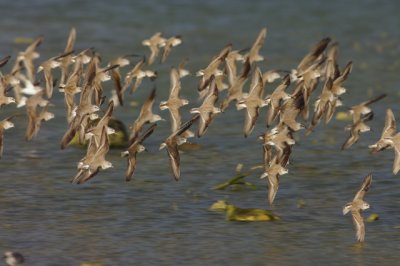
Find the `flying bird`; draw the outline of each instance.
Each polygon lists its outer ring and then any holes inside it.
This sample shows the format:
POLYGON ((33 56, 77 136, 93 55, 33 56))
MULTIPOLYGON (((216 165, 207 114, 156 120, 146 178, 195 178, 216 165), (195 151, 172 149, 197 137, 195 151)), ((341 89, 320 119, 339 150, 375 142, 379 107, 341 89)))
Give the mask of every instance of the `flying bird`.
POLYGON ((153 124, 142 135, 136 138, 128 148, 127 150, 121 153, 121 157, 127 157, 128 167, 126 171, 126 181, 130 181, 134 172, 136 168, 136 164, 137 160, 136 161, 137 154, 142 152, 146 150, 142 143, 146 139, 153 133, 155 128, 158 124, 153 124))
POLYGON ((390 147, 392 142, 391 139, 396 133, 397 127, 396 128, 396 123, 394 115, 391 109, 387 109, 386 114, 385 121, 385 125, 382 131, 381 137, 380 138, 375 144, 369 145, 369 147, 373 153, 375 153, 390 147))
POLYGON ((188 130, 197 119, 199 119, 200 115, 196 113, 190 120, 185 123, 176 131, 171 134, 160 146, 160 150, 166 147, 169 158, 171 164, 171 168, 175 179, 177 181, 179 181, 180 177, 180 156, 178 148, 178 146, 186 142, 186 138, 182 137, 181 134, 188 130))
POLYGON ((372 182, 372 174, 370 174, 365 177, 363 182, 360 188, 354 197, 353 201, 347 203, 343 208, 343 215, 348 214, 346 213, 351 212, 352 216, 353 222, 356 228, 356 236, 358 242, 364 242, 365 236, 365 227, 363 218, 361 214, 363 210, 369 209, 370 205, 366 202, 363 199, 365 195, 369 190, 372 182))
POLYGON ((13 124, 10 120, 16 115, 12 115, 14 116, 10 116, 0 121, 0 158, 2 157, 4 144, 4 130, 6 130, 10 128, 14 127, 14 122, 13 124))
POLYGON ((212 76, 211 79, 210 88, 208 94, 204 100, 201 106, 197 108, 191 108, 190 113, 196 113, 200 114, 200 120, 197 135, 199 137, 203 136, 212 120, 214 119, 215 115, 221 112, 220 108, 216 107, 215 105, 218 100, 218 90, 215 81, 214 76, 212 76))
POLYGON ((25 258, 24 257, 21 253, 12 251, 6 251, 3 256, 4 259, 6 264, 9 266, 20 266, 25 262, 25 258))
POLYGON ((142 41, 142 45, 147 46, 148 46, 150 50, 150 54, 147 64, 150 65, 154 62, 159 53, 159 49, 166 41, 167 40, 160 35, 162 35, 161 32, 158 32, 156 33, 148 39, 146 39, 142 41))
POLYGON ((238 110, 246 108, 246 113, 244 127, 244 136, 247 137, 251 133, 254 128, 257 119, 259 114, 259 108, 260 108, 269 104, 270 99, 263 99, 264 88, 262 78, 262 73, 258 67, 254 73, 250 87, 250 90, 247 96, 238 101, 236 105, 238 110))

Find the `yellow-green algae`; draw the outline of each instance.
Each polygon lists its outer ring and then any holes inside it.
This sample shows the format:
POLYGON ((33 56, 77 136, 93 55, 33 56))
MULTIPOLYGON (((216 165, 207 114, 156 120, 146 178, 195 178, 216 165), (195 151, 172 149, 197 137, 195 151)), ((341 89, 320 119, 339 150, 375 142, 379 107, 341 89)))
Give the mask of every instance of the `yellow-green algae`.
POLYGON ((247 222, 260 221, 271 221, 280 220, 280 217, 276 215, 272 212, 267 210, 256 208, 241 208, 233 205, 223 200, 219 200, 210 206, 209 210, 214 211, 226 211, 226 220, 231 221, 243 221, 247 222))
POLYGON ((222 183, 218 184, 214 186, 213 187, 214 190, 223 190, 227 188, 228 187, 233 186, 235 190, 239 188, 239 186, 246 186, 251 188, 255 190, 256 186, 249 182, 243 180, 243 179, 251 174, 253 170, 257 169, 257 167, 254 167, 250 168, 250 170, 246 172, 242 172, 243 164, 238 163, 236 167, 236 175, 228 180, 222 183))
POLYGON ((367 222, 371 222, 379 220, 379 215, 375 213, 372 213, 366 220, 367 222))

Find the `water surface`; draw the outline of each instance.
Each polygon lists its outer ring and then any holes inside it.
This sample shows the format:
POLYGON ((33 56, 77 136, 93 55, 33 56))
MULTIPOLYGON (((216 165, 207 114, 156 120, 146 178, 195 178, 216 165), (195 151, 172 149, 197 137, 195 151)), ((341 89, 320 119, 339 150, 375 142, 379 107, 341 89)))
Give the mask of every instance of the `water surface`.
MULTIPOLYGON (((264 131, 265 109, 261 112, 259 121, 252 135, 245 139, 242 132, 244 112, 235 110, 233 106, 214 121, 203 138, 196 140, 204 149, 182 154, 182 181, 173 181, 166 152, 158 150, 159 143, 169 134, 169 122, 160 123, 154 135, 146 141, 149 153, 140 154, 134 181, 124 182, 125 161, 119 157, 121 150, 111 150, 108 157, 115 167, 97 175, 93 180, 79 187, 68 182, 75 174, 76 164, 85 154, 84 150, 71 147, 63 151, 59 150, 59 142, 67 127, 64 112, 62 95, 56 91, 53 100, 56 118, 44 124, 37 138, 30 142, 24 140, 26 117, 15 118, 16 128, 6 131, 4 155, 0 162, 0 250, 18 250, 26 256, 28 265, 79 265, 84 262, 99 263, 103 265, 222 265, 229 264, 270 265, 348 264, 355 265, 378 264, 393 265, 399 261, 398 249, 400 236, 399 181, 391 172, 394 154, 391 150, 375 155, 368 154, 367 146, 378 139, 384 123, 384 112, 388 106, 400 117, 398 88, 400 64, 400 35, 397 27, 400 4, 378 1, 351 2, 291 1, 270 2, 264 1, 159 1, 56 1, 35 0, 28 3, 20 1, 0 2, 1 17, 0 56, 15 55, 27 45, 13 42, 18 37, 45 36, 40 50, 42 60, 63 52, 69 29, 75 26, 77 30, 76 50, 94 47, 101 54, 104 62, 121 55, 148 52, 140 42, 160 30, 165 36, 183 35, 183 44, 175 49, 165 65, 154 64, 153 68, 158 71, 156 105, 168 95, 170 67, 188 57, 188 68, 193 72, 205 66, 222 47, 231 42, 236 50, 249 47, 262 27, 268 27, 268 35, 262 53, 267 59, 259 65, 263 69, 293 69, 312 45, 327 35, 339 43, 339 62, 342 66, 352 59, 355 68, 346 84, 349 92, 342 97, 347 107, 384 92, 390 96, 372 106, 376 116, 370 124, 373 131, 363 135, 358 143, 345 152, 339 150, 346 137, 345 122, 334 120, 327 126, 320 125, 308 138, 301 131, 297 136, 298 143, 293 150, 288 175, 282 176, 274 211, 282 217, 281 221, 270 223, 240 223, 224 221, 224 214, 207 212, 207 208, 217 199, 225 199, 241 207, 269 208, 266 202, 266 181, 257 179, 260 173, 256 172, 247 179, 258 187, 239 191, 213 191, 211 187, 231 177, 238 162, 248 167, 261 163, 263 154, 256 136, 264 131), (352 198, 364 176, 373 171, 374 181, 366 199, 372 207, 364 216, 373 212, 379 214, 381 220, 366 224, 366 242, 362 248, 355 245, 355 233, 350 216, 342 216, 341 207, 352 198), (296 206, 300 199, 306 203, 303 209, 296 206)), ((189 118, 188 109, 196 105, 197 78, 189 77, 182 81, 182 94, 193 103, 184 110, 184 119, 189 118)), ((128 125, 136 119, 139 109, 125 106, 115 110, 115 116, 128 125)), ((155 84, 145 82, 130 99, 142 102, 155 84)), ((1 109, 1 116, 14 111, 14 106, 1 109)), ((166 118, 170 115, 156 110, 166 118)), ((110 89, 111 83, 104 86, 110 89)))

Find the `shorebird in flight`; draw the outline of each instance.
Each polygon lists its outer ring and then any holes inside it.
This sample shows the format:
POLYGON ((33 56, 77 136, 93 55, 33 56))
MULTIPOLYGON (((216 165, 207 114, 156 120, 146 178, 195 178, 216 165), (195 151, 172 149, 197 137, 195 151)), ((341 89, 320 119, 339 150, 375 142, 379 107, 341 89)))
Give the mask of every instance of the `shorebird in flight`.
POLYGON ((137 160, 136 161, 137 154, 142 152, 146 150, 142 143, 152 134, 157 124, 153 124, 142 135, 136 138, 128 148, 127 150, 121 153, 121 157, 127 157, 128 167, 126 171, 126 181, 130 181, 133 175, 136 168, 136 164, 137 160))
POLYGON ((262 28, 257 37, 255 41, 249 51, 245 56, 244 54, 244 60, 249 59, 250 64, 253 64, 253 62, 257 62, 265 60, 264 59, 264 58, 259 52, 263 45, 265 41, 267 34, 267 28, 265 27, 263 28, 262 28))
POLYGON ((160 146, 160 150, 166 147, 169 158, 171 164, 171 168, 175 179, 177 182, 180 178, 180 156, 178 148, 178 146, 186 142, 186 138, 182 136, 182 132, 183 133, 188 130, 197 119, 199 119, 200 115, 196 113, 190 120, 185 123, 176 131, 171 134, 160 146))
POLYGON ((138 137, 143 126, 148 123, 153 123, 158 121, 163 120, 159 115, 153 113, 152 108, 155 100, 156 92, 155 88, 154 88, 149 96, 143 104, 140 112, 138 117, 131 128, 130 140, 129 144, 132 144, 136 139, 138 137))
POLYGON ((3 256, 4 259, 6 264, 9 266, 20 266, 24 263, 25 259, 23 255, 21 253, 12 251, 6 251, 3 256))
POLYGON ((201 106, 197 108, 192 108, 189 113, 196 113, 200 114, 200 120, 197 135, 199 137, 203 136, 212 120, 214 119, 215 115, 221 112, 220 108, 216 107, 215 105, 218 100, 218 91, 215 80, 214 76, 211 76, 211 81, 209 91, 201 106))
POLYGON ((174 47, 182 43, 182 37, 178 35, 176 36, 174 36, 167 39, 163 42, 160 43, 160 47, 164 48, 163 49, 163 52, 161 58, 161 63, 164 63, 166 60, 172 49, 172 47, 174 47))
POLYGON ((167 40, 160 35, 162 35, 161 32, 157 32, 151 37, 142 41, 142 45, 147 46, 148 46, 150 50, 150 54, 147 64, 150 65, 154 62, 159 53, 159 49, 166 41, 167 40))
POLYGON ((369 147, 373 153, 375 153, 390 147, 393 142, 391 139, 396 133, 397 130, 395 118, 393 113, 391 109, 387 109, 386 111, 385 124, 384 129, 383 127, 382 133, 380 138, 375 144, 369 145, 369 147))
POLYGON ((347 203, 343 208, 343 215, 348 214, 346 213, 351 212, 352 216, 353 222, 356 228, 356 236, 358 242, 364 242, 365 236, 365 227, 363 218, 361 214, 363 210, 369 209, 370 205, 366 202, 363 199, 365 195, 369 190, 372 182, 372 174, 370 174, 365 177, 363 182, 360 188, 354 197, 353 201, 347 203))
POLYGON ((160 102, 160 109, 163 110, 168 109, 170 113, 171 119, 171 131, 174 132, 180 128, 181 124, 181 116, 179 110, 182 106, 186 105, 190 102, 188 100, 180 98, 181 84, 180 80, 180 76, 178 70, 173 67, 170 72, 170 91, 168 100, 160 102))
POLYGON ((15 115, 11 116, 10 116, 0 121, 0 158, 2 157, 4 144, 4 130, 6 130, 10 128, 14 127, 14 123, 11 122, 11 120, 15 115))
POLYGON ((236 105, 238 110, 245 108, 246 109, 246 113, 244 125, 244 136, 247 137, 251 133, 254 128, 257 119, 259 114, 259 108, 268 105, 271 99, 263 99, 264 87, 263 85, 262 74, 259 68, 256 68, 256 72, 255 70, 250 87, 250 90, 247 96, 242 99, 238 101, 236 105))

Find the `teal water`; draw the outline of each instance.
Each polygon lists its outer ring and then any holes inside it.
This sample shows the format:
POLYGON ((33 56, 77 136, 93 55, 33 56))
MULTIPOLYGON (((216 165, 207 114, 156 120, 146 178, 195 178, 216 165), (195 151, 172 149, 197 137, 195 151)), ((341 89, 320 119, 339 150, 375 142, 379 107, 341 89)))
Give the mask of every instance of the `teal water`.
MULTIPOLYGON (((396 265, 400 259, 398 252, 400 235, 399 212, 400 181, 391 172, 394 154, 391 150, 375 155, 369 154, 367 146, 378 139, 384 123, 384 112, 389 106, 399 118, 400 33, 398 26, 399 3, 378 1, 349 2, 295 1, 167 1, 65 1, 36 0, 28 2, 14 1, 0 1, 0 56, 10 55, 14 58, 27 45, 14 43, 15 38, 45 36, 39 51, 42 55, 35 63, 60 53, 64 48, 70 27, 77 28, 76 50, 93 47, 101 54, 104 62, 121 55, 134 53, 143 54, 149 53, 140 42, 160 30, 165 36, 183 35, 183 43, 173 50, 165 65, 152 65, 158 72, 156 105, 168 96, 170 67, 188 57, 187 67, 193 72, 205 66, 222 47, 231 42, 236 50, 249 47, 262 27, 268 27, 268 36, 261 52, 267 59, 259 65, 263 69, 293 69, 312 45, 327 35, 339 43, 339 62, 342 66, 352 59, 355 64, 346 86, 349 92, 342 97, 347 107, 384 92, 389 96, 373 105, 375 116, 371 124, 372 131, 361 136, 360 141, 344 152, 339 148, 349 134, 343 130, 347 122, 333 120, 328 126, 319 125, 309 138, 298 132, 289 167, 289 174, 282 176, 274 210, 283 220, 271 223, 238 223, 225 221, 223 214, 210 212, 206 209, 217 199, 225 199, 241 207, 266 208, 266 181, 258 179, 258 172, 248 178, 258 189, 215 191, 211 187, 233 176, 236 163, 244 163, 247 168, 262 162, 262 152, 256 136, 264 131, 265 110, 261 111, 260 118, 252 135, 245 139, 242 132, 244 112, 232 108, 216 118, 204 137, 196 140, 204 148, 181 154, 182 178, 178 183, 173 180, 166 151, 158 151, 159 144, 169 133, 169 122, 160 123, 154 135, 146 141, 149 152, 140 154, 134 180, 128 184, 124 180, 126 161, 119 157, 120 149, 111 150, 107 158, 114 164, 114 168, 101 172, 88 183, 80 186, 72 185, 68 182, 76 173, 76 164, 85 154, 84 150, 71 147, 63 151, 59 150, 59 142, 67 127, 64 112, 62 95, 56 91, 52 101, 56 118, 43 124, 38 137, 29 143, 24 140, 26 116, 15 118, 16 127, 5 132, 4 156, 0 161, 0 250, 18 250, 26 256, 28 265, 79 265, 85 262, 107 265, 286 265, 335 264, 360 265, 373 264, 396 265), (373 208, 364 213, 365 217, 372 213, 379 214, 380 220, 366 224, 366 242, 362 248, 355 246, 355 234, 351 218, 341 214, 342 206, 353 197, 363 178, 368 172, 373 172, 374 181, 366 199, 373 208), (304 208, 297 208, 298 200, 305 200, 304 208)), ((183 108, 184 119, 189 117, 188 109, 197 105, 197 77, 191 76, 182 81, 182 95, 191 101, 190 107, 183 108)), ((115 110, 115 115, 129 126, 136 118, 139 111, 127 106, 115 110)), ((128 100, 143 101, 154 84, 145 81, 135 94, 128 96, 128 100)), ((9 106, 0 110, 1 118, 16 109, 9 106)), ((155 111, 168 120, 169 115, 155 107, 155 111)), ((272 90, 272 86, 266 88, 266 94, 272 90)))

